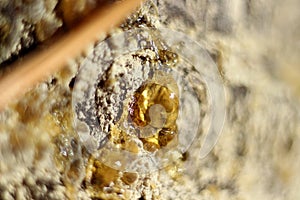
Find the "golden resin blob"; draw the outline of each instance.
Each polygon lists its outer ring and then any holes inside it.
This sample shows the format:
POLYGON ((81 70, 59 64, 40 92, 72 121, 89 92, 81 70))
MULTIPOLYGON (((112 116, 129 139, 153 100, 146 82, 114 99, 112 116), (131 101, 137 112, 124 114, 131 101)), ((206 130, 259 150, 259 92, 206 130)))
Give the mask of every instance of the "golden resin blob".
POLYGON ((165 146, 172 140, 177 136, 177 127, 176 122, 178 115, 179 104, 178 93, 178 88, 175 81, 171 76, 166 75, 164 76, 160 75, 154 77, 154 81, 146 83, 139 88, 134 94, 129 104, 128 111, 129 118, 131 119, 135 128, 139 130, 139 134, 138 136, 144 144, 144 149, 148 151, 154 151, 159 148, 165 146))

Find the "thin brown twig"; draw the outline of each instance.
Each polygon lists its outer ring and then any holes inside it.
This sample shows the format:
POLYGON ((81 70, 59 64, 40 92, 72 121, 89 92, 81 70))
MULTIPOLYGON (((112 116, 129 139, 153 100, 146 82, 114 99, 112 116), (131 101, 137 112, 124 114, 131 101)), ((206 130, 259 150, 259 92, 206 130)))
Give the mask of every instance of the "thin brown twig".
POLYGON ((24 94, 27 90, 53 73, 65 66, 69 60, 79 55, 86 49, 88 45, 94 43, 103 33, 107 33, 111 28, 121 23, 123 19, 141 4, 142 0, 125 0, 93 12, 79 27, 77 27, 68 34, 60 39, 44 51, 40 52, 36 52, 28 56, 21 62, 12 67, 12 71, 4 76, 0 80, 0 110, 2 110, 8 103, 24 94))

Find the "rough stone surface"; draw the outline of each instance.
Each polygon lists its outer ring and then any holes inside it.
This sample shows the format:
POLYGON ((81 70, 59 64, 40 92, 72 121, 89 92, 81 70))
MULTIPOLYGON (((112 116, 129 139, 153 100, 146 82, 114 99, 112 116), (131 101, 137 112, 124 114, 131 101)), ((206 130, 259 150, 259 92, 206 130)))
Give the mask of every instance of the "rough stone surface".
POLYGON ((57 4, 57 0, 47 0, 39 1, 35 0, 29 1, 22 1, 16 0, 9 1, 5 0, 0 2, 0 34, 1 32, 0 41, 0 63, 9 59, 14 55, 18 55, 20 52, 25 50, 31 47, 37 43, 42 41, 50 37, 62 24, 61 20, 57 17, 54 10, 57 4))
MULTIPOLYGON (((127 21, 124 30, 130 24, 136 26, 145 26, 149 24, 155 26, 165 26, 185 33, 206 47, 218 66, 226 91, 227 116, 222 135, 212 152, 203 160, 198 159, 198 154, 200 142, 196 142, 178 162, 164 170, 149 174, 139 176, 135 183, 129 186, 121 180, 114 183, 120 188, 119 193, 106 193, 103 199, 265 199, 292 200, 300 198, 299 186, 300 182, 300 127, 299 123, 300 109, 299 81, 294 74, 299 71, 299 35, 300 27, 298 10, 300 6, 297 0, 278 1, 264 0, 253 1, 197 0, 174 1, 168 0, 164 1, 152 0, 140 12, 127 21)), ((87 165, 88 153, 81 146, 72 125, 71 99, 73 80, 78 69, 78 63, 82 60, 78 59, 74 63, 27 93, 23 98, 0 113, 0 199, 90 199, 84 184, 85 170, 87 165)), ((46 1, 29 1, 31 6, 24 7, 14 17, 4 13, 3 8, 11 7, 15 1, 1 1, 0 5, 1 9, 0 26, 8 22, 16 26, 15 31, 18 39, 11 35, 1 36, 1 61, 5 60, 12 52, 16 52, 21 38, 27 38, 28 31, 23 31, 25 26, 19 17, 27 9, 32 10, 37 9, 52 16, 51 7, 46 12, 44 7, 38 7, 46 1), (6 46, 2 46, 4 36, 8 42, 6 46)), ((59 19, 49 17, 51 23, 58 24, 59 19)), ((49 4, 55 5, 55 1, 48 0, 49 4)), ((36 19, 41 19, 44 15, 39 14, 36 19)), ((29 27, 36 22, 28 21, 29 27)))

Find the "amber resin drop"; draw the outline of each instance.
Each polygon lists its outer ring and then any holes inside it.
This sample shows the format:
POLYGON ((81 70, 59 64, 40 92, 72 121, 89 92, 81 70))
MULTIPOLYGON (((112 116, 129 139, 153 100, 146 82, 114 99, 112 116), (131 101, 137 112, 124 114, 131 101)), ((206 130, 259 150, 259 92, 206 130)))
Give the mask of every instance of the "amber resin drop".
MULTIPOLYGON (((177 91, 173 91, 167 87, 169 85, 162 85, 158 83, 154 82, 150 82, 141 86, 134 94, 128 108, 129 117, 132 121, 136 129, 139 129, 139 136, 142 141, 144 145, 144 149, 148 151, 152 152, 161 147, 167 146, 167 144, 177 136, 177 130, 176 121, 178 116, 179 102, 177 91)), ((168 83, 171 84, 172 82, 168 83)))

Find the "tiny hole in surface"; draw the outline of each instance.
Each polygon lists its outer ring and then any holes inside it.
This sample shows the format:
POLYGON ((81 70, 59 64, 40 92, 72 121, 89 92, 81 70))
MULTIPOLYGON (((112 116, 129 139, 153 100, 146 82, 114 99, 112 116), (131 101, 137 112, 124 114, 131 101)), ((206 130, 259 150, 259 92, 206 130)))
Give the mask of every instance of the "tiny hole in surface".
POLYGON ((69 88, 72 90, 74 86, 75 82, 75 78, 77 77, 73 77, 69 83, 69 88))

